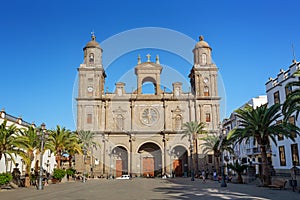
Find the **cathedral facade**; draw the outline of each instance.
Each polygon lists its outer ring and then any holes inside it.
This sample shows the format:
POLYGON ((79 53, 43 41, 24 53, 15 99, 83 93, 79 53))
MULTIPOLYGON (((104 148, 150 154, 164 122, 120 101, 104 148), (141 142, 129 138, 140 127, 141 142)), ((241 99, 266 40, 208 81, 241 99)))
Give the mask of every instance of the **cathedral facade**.
POLYGON ((100 144, 99 148, 90 150, 84 164, 78 158, 75 163, 77 171, 91 173, 98 176, 107 176, 111 175, 117 177, 123 174, 129 174, 133 176, 148 176, 153 177, 165 174, 172 174, 178 176, 189 176, 192 167, 190 156, 193 155, 193 164, 195 171, 213 169, 214 161, 212 154, 204 154, 201 147, 201 140, 197 137, 194 149, 189 138, 183 136, 183 123, 191 121, 202 122, 206 123, 206 130, 210 133, 218 133, 220 118, 220 98, 218 94, 218 86, 217 79, 218 69, 212 61, 211 53, 212 49, 201 35, 192 52, 194 56, 194 64, 191 68, 189 77, 192 91, 183 91, 181 82, 173 82, 171 92, 167 92, 162 89, 160 76, 163 68, 160 64, 158 55, 153 63, 149 54, 147 62, 141 62, 140 56, 135 68, 136 89, 129 94, 125 89, 125 83, 121 82, 115 83, 116 87, 114 92, 104 92, 106 75, 102 62, 102 55, 103 51, 96 39, 94 34, 91 39, 83 49, 84 53, 84 60, 78 69, 77 126, 77 130, 91 131, 96 133, 95 141, 100 144), (143 94, 143 85, 149 82, 153 84, 154 94, 143 94))

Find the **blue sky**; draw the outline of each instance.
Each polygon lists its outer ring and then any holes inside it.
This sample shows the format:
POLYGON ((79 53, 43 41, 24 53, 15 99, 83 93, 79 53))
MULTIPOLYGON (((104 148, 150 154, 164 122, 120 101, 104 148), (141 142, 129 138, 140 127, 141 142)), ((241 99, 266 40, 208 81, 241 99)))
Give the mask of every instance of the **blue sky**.
MULTIPOLYGON (((72 111, 73 86, 77 73, 77 67, 82 63, 83 55, 82 49, 90 39, 90 33, 93 29, 100 43, 117 34, 132 29, 146 27, 158 27, 170 29, 186 35, 194 40, 198 40, 199 35, 204 35, 205 39, 213 49, 213 60, 219 68, 224 84, 226 92, 226 111, 227 116, 235 109, 253 97, 265 94, 265 84, 269 77, 275 77, 281 68, 287 69, 293 60, 292 43, 294 46, 296 57, 300 56, 300 38, 299 13, 297 9, 300 5, 297 0, 253 0, 177 1, 118 1, 114 0, 105 2, 100 1, 34 0, 13 0, 1 2, 0 13, 0 38, 1 78, 0 109, 5 107, 6 112, 15 116, 22 116, 24 120, 38 124, 45 122, 48 128, 53 128, 57 125, 65 126, 71 130, 75 129, 72 111)), ((136 62, 136 55, 140 53, 145 61, 145 53, 152 50, 136 51, 120 57, 107 71, 107 86, 110 91, 115 86, 113 81, 118 79, 116 72, 121 68, 125 71, 130 70, 136 62)), ((160 51, 153 51, 153 55, 159 52, 162 64, 176 68, 176 62, 168 61, 172 56, 160 51)), ((186 62, 177 61, 182 71, 187 74, 191 67, 186 62)), ((192 49, 186 49, 192 54, 192 49)))

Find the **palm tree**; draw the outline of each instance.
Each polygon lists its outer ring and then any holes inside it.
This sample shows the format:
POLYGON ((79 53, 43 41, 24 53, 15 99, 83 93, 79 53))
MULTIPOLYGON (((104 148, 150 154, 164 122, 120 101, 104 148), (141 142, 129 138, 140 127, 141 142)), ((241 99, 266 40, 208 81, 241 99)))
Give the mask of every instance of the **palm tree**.
POLYGON ((49 137, 45 144, 45 147, 51 150, 55 155, 57 166, 58 170, 60 168, 63 155, 64 154, 68 146, 69 145, 74 141, 74 137, 72 136, 72 132, 64 127, 61 128, 58 124, 56 128, 56 129, 50 131, 49 137))
POLYGON ((232 147, 232 143, 226 138, 227 137, 223 138, 221 145, 219 145, 221 140, 220 136, 215 135, 211 135, 207 134, 207 136, 200 139, 205 142, 202 145, 203 152, 206 154, 212 151, 213 151, 214 157, 216 162, 216 166, 215 166, 219 173, 220 173, 220 168, 219 157, 220 157, 222 152, 226 151, 230 153, 233 153, 234 151, 232 147))
POLYGON ((274 123, 282 116, 280 112, 280 104, 275 104, 268 108, 266 104, 255 109, 250 106, 246 106, 244 109, 239 109, 236 111, 237 115, 241 120, 240 121, 239 127, 234 129, 229 133, 227 137, 239 143, 240 143, 244 140, 248 141, 252 136, 257 142, 260 145, 262 162, 262 177, 263 185, 266 186, 271 184, 271 178, 270 171, 267 159, 267 151, 270 147, 270 139, 277 145, 276 141, 276 137, 280 134, 294 141, 293 133, 297 132, 299 128, 287 122, 279 123, 274 123))
POLYGON ((183 134, 182 138, 187 137, 191 145, 191 159, 194 160, 194 163, 190 163, 194 170, 195 168, 195 163, 197 163, 197 167, 196 170, 198 170, 198 155, 195 155, 198 153, 197 136, 199 134, 203 134, 207 132, 204 129, 206 124, 202 122, 199 123, 194 121, 190 121, 183 124, 183 134), (193 159, 195 156, 196 160, 193 159))
MULTIPOLYGON (((287 98, 283 105, 282 110, 283 113, 285 117, 285 119, 288 119, 290 115, 292 115, 296 110, 296 117, 297 119, 300 111, 300 81, 298 80, 299 81, 294 81, 287 84, 286 87, 296 87, 296 89, 291 92, 291 93, 287 95, 287 98)), ((293 75, 299 77, 300 77, 300 69, 293 74, 293 75)))
POLYGON ((238 174, 237 181, 237 183, 243 183, 242 173, 247 169, 248 165, 243 165, 239 164, 238 160, 235 160, 237 161, 233 164, 229 163, 227 166, 238 174))
POLYGON ((20 130, 20 134, 16 139, 18 142, 20 147, 26 152, 24 156, 22 157, 26 164, 26 175, 27 173, 30 177, 30 172, 33 160, 34 160, 34 152, 39 150, 40 144, 39 136, 38 135, 36 129, 32 126, 31 126, 26 129, 24 128, 20 130))
POLYGON ((84 145, 87 149, 94 148, 96 148, 100 146, 97 142, 94 141, 95 137, 96 137, 96 133, 95 132, 87 131, 85 131, 81 130, 77 132, 79 140, 83 148, 84 145))
POLYGON ((68 153, 69 157, 69 166, 71 169, 72 165, 72 158, 77 154, 82 154, 82 150, 80 141, 78 136, 76 132, 72 132, 69 137, 69 141, 70 140, 68 144, 66 144, 65 152, 66 151, 68 153))
POLYGON ((6 172, 8 169, 8 161, 7 163, 8 156, 14 163, 15 161, 13 155, 24 155, 24 150, 23 152, 20 148, 19 150, 19 144, 16 138, 19 131, 19 129, 13 124, 7 127, 7 122, 5 119, 2 124, 0 126, 0 160, 1 160, 3 156, 5 160, 6 172))
MULTIPOLYGON (((89 151, 87 150, 93 151, 94 148, 97 149, 97 147, 100 147, 100 144, 94 141, 95 137, 96 137, 96 133, 94 132, 81 130, 77 132, 79 140, 80 143, 83 151, 89 151)), ((91 155, 91 159, 93 159, 93 155, 91 155)), ((90 162, 93 163, 93 161, 90 162)))

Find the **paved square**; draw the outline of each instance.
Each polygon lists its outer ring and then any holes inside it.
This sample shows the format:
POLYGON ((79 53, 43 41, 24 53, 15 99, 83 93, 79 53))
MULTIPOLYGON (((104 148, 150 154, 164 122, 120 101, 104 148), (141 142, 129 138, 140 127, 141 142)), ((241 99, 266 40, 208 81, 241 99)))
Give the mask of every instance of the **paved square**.
POLYGON ((29 188, 24 188, 8 191, 0 191, 0 200, 34 200, 39 199, 48 200, 52 199, 69 200, 69 199, 76 200, 98 199, 113 200, 119 199, 122 200, 136 200, 189 199, 203 199, 216 200, 233 199, 266 200, 270 199, 275 200, 287 199, 292 200, 300 200, 300 193, 289 190, 274 190, 267 188, 258 187, 254 185, 247 185, 233 184, 229 183, 227 188, 221 188, 219 183, 211 181, 203 184, 201 180, 197 179, 193 182, 188 178, 162 179, 146 179, 136 178, 132 180, 108 180, 104 179, 94 180, 90 180, 85 183, 79 182, 72 182, 56 184, 51 184, 41 191, 37 190, 33 187, 29 188))

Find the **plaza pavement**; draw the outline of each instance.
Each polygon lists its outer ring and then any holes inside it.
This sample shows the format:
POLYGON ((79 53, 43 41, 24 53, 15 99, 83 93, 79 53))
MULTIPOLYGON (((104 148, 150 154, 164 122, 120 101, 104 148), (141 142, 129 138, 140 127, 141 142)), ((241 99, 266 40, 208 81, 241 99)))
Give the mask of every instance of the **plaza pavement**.
POLYGON ((79 182, 71 182, 55 184, 51 184, 43 190, 38 190, 34 187, 28 188, 21 188, 8 191, 0 191, 0 200, 34 200, 38 199, 47 200, 53 199, 68 200, 87 200, 92 199, 115 200, 158 200, 167 199, 165 200, 177 199, 181 200, 188 199, 192 200, 197 199, 222 200, 235 199, 248 200, 285 200, 300 200, 300 192, 293 192, 289 189, 285 190, 279 190, 260 187, 253 184, 238 184, 228 183, 227 187, 220 187, 220 183, 208 180, 206 183, 202 183, 202 180, 196 179, 192 181, 188 178, 160 179, 151 179, 135 178, 131 180, 114 180, 98 179, 90 180, 85 183, 79 182))

